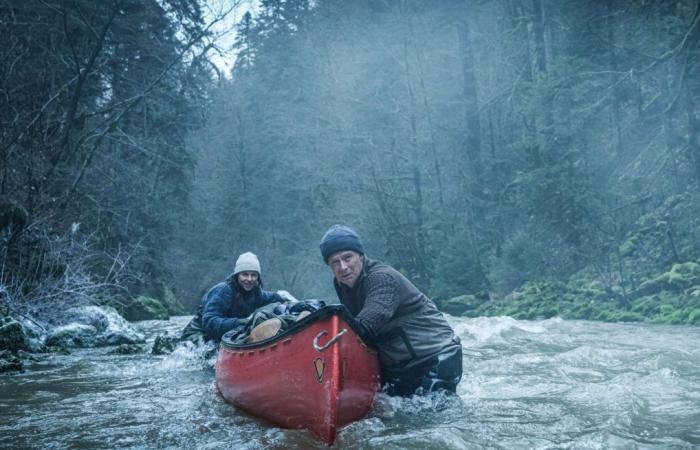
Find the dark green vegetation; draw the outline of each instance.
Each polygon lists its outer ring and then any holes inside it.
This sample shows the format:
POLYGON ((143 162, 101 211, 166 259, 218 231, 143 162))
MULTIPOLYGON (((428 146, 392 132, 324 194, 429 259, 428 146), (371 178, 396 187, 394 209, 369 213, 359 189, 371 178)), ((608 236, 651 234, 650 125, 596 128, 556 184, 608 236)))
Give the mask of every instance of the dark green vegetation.
POLYGON ((233 71, 223 78, 211 64, 213 37, 195 1, 16 2, 0 0, 0 124, 0 204, 3 303, 13 308, 39 309, 89 298, 124 309, 139 295, 164 300, 172 315, 175 296, 192 306, 205 288, 228 274, 238 253, 250 250, 260 255, 266 288, 286 288, 298 297, 333 298, 329 271, 320 259, 317 243, 328 225, 342 221, 362 234, 369 255, 394 264, 451 313, 508 314, 520 318, 552 317, 697 324, 700 319, 700 102, 700 35, 699 2, 505 0, 497 1, 402 1, 264 0, 254 15, 243 15, 237 23, 233 71))
POLYGON ((554 317, 569 319, 596 320, 614 322, 629 322, 650 321, 654 323, 700 325, 700 266, 694 263, 673 265, 671 271, 661 275, 656 279, 643 284, 640 290, 631 294, 625 299, 605 291, 597 281, 586 282, 581 280, 576 280, 570 283, 538 281, 526 283, 518 290, 501 299, 489 299, 488 294, 464 295, 445 300, 439 301, 441 309, 452 314, 471 317, 488 316, 511 316, 517 319, 542 319, 554 317))
POLYGON ((121 309, 131 303, 131 295, 145 294, 163 298, 166 284, 172 279, 162 261, 191 186, 196 156, 185 142, 190 133, 204 124, 204 110, 211 77, 206 54, 211 34, 205 27, 202 11, 197 2, 124 0, 12 1, 0 0, 0 254, 2 275, 0 279, 0 304, 16 310, 51 314, 70 304, 85 302, 109 302, 121 309))

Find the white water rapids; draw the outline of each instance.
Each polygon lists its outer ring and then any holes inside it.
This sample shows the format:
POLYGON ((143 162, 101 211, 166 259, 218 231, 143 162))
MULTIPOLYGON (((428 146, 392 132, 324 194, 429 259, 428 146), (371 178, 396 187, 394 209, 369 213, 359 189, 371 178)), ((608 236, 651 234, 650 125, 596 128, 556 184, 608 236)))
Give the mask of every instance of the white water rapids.
MULTIPOLYGON (((700 448, 700 327, 662 326, 643 324, 611 324, 553 319, 532 322, 503 318, 450 318, 450 322, 463 340, 465 372, 456 397, 435 394, 424 397, 395 398, 379 395, 370 416, 343 429, 334 448, 351 449, 464 449, 479 448, 596 449, 619 448, 700 448)), ((109 355, 109 348, 76 350, 70 355, 45 355, 25 364, 25 372, 0 374, 0 448, 150 448, 327 449, 306 431, 277 429, 243 413, 223 401, 216 393, 211 361, 205 361, 200 349, 180 347, 172 355, 109 355)), ((178 331, 190 317, 137 324, 152 339, 159 333, 178 331)))

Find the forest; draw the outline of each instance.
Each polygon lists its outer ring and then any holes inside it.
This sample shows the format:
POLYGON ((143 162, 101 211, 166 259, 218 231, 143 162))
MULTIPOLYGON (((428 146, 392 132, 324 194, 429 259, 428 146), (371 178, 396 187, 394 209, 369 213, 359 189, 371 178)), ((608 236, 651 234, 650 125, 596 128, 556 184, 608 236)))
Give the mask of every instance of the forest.
POLYGON ((251 251, 259 255, 266 289, 286 289, 297 297, 334 301, 331 272, 321 259, 318 244, 326 228, 338 222, 354 227, 362 237, 368 256, 394 265, 450 314, 668 323, 700 325, 700 13, 700 0, 556 0, 261 0, 243 14, 237 1, 217 8, 202 0, 0 0, 0 314, 22 314, 47 320, 70 305, 108 305, 126 313, 137 302, 150 302, 172 315, 192 313, 205 289, 228 276, 239 253, 251 251), (233 20, 233 45, 221 38, 221 24, 233 20), (230 71, 215 62, 223 58, 230 62, 230 71))

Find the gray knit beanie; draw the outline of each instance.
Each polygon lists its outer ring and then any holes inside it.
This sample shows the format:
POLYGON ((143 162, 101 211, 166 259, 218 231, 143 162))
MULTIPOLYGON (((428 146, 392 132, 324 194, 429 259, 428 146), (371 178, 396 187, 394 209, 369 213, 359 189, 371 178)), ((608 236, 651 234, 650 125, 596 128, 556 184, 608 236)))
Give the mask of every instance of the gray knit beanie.
POLYGON ((237 275, 238 273, 248 271, 252 271, 256 272, 261 275, 260 263, 256 255, 251 252, 247 252, 240 255, 236 261, 233 275, 237 275))
POLYGON ((335 253, 346 250, 351 250, 364 255, 364 248, 358 234, 350 227, 343 225, 336 224, 331 227, 324 235, 320 243, 320 248, 323 259, 327 262, 329 257, 335 253))

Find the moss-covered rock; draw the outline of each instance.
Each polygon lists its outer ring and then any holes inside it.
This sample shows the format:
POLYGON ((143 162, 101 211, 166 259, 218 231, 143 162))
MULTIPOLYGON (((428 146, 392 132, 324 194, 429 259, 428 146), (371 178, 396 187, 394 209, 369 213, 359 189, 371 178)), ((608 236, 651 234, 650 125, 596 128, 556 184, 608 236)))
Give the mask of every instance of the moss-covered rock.
POLYGON ((639 237, 635 235, 628 237, 619 247, 619 251, 622 257, 629 257, 634 256, 635 251, 639 246, 639 237))
POLYGON ((631 304, 631 311, 639 314, 655 323, 672 324, 698 324, 696 315, 692 312, 700 309, 700 297, 683 293, 679 294, 671 291, 663 291, 656 294, 635 299, 631 304))
POLYGON ((69 308, 64 314, 63 325, 50 330, 45 343, 48 346, 57 346, 62 348, 79 347, 91 347, 112 346, 126 344, 135 344, 144 342, 144 336, 131 325, 112 308, 91 305, 81 307, 69 308))
POLYGON ((441 308, 448 312, 470 317, 507 315, 517 319, 544 319, 552 317, 560 317, 566 319, 593 320, 611 322, 636 322, 647 321, 666 324, 700 324, 700 265, 693 260, 683 263, 675 264, 666 272, 649 277, 640 284, 640 288, 634 291, 624 290, 610 279, 604 287, 593 271, 583 271, 567 282, 538 280, 526 282, 517 290, 502 298, 483 301, 476 295, 464 295, 440 302, 441 308))
POLYGON ((644 281, 636 292, 636 296, 644 296, 661 292, 665 290, 680 293, 687 289, 700 284, 700 265, 695 262, 686 262, 684 263, 674 264, 670 270, 650 280, 644 281))
POLYGON ((97 337, 98 331, 94 326, 77 323, 72 323, 67 325, 57 327, 50 331, 46 339, 46 345, 50 347, 68 348, 73 347, 94 347, 97 337))
POLYGON ((0 373, 14 371, 22 371, 23 370, 21 359, 15 354, 9 351, 5 350, 0 350, 0 373))
POLYGON ((166 287, 163 290, 163 302, 162 302, 171 316, 176 315, 184 315, 188 314, 187 308, 182 304, 181 300, 172 288, 166 287))
POLYGON ((143 348, 139 345, 135 344, 121 344, 107 353, 117 355, 127 355, 138 354, 143 352, 143 348))
POLYGON ((610 317, 609 321, 620 322, 641 322, 645 321, 645 317, 638 313, 630 311, 615 311, 610 317))
POLYGON ((63 347, 57 346, 46 346, 43 348, 43 352, 64 355, 70 355, 71 353, 68 349, 63 347))
POLYGON ((682 310, 676 309, 670 305, 662 305, 665 306, 670 306, 670 307, 663 310, 656 316, 652 317, 651 321, 654 323, 663 324, 671 324, 675 325, 682 324, 686 323, 686 318, 684 315, 682 310))
POLYGON ((0 350, 18 351, 19 350, 29 350, 30 348, 24 328, 20 323, 11 317, 2 317, 0 320, 0 350))
POLYGON ((30 352, 45 352, 44 345, 44 339, 46 336, 46 330, 35 320, 29 317, 26 317, 19 319, 24 331, 26 343, 28 346, 30 352))
POLYGON ((90 305, 81 307, 70 308, 66 311, 65 318, 68 321, 94 326, 97 330, 99 334, 100 345, 119 345, 125 343, 140 343, 144 341, 144 335, 138 331, 128 322, 113 308, 90 305))
POLYGON ((438 302, 440 309, 450 314, 458 316, 469 316, 473 317, 479 306, 483 305, 484 300, 478 298, 474 294, 463 295, 438 302))
POLYGON ((0 203, 0 232, 7 228, 10 229, 13 234, 17 234, 26 228, 29 223, 29 215, 26 209, 22 205, 12 202, 0 203))
POLYGON ((154 355, 160 355, 172 353, 177 345, 179 341, 176 337, 171 336, 167 335, 159 335, 155 338, 151 352, 154 355))
POLYGON ((670 286, 679 290, 683 290, 700 283, 700 264, 691 261, 680 264, 674 264, 671 270, 668 274, 668 282, 670 286))
POLYGON ((618 248, 620 255, 627 258, 648 259, 658 261, 666 251, 665 245, 667 241, 668 223, 656 214, 650 214, 640 218, 634 230, 632 231, 618 248))
POLYGON ((631 305, 631 310, 642 315, 646 317, 651 317, 659 313, 659 309, 662 302, 662 300, 659 295, 652 295, 648 296, 642 297, 633 301, 631 305))
POLYGON ((162 302, 155 298, 143 296, 139 296, 126 308, 125 313, 126 319, 131 321, 152 320, 168 320, 170 316, 167 309, 162 302))
POLYGON ((688 314, 687 319, 687 323, 693 325, 700 325, 700 308, 692 308, 688 314))

